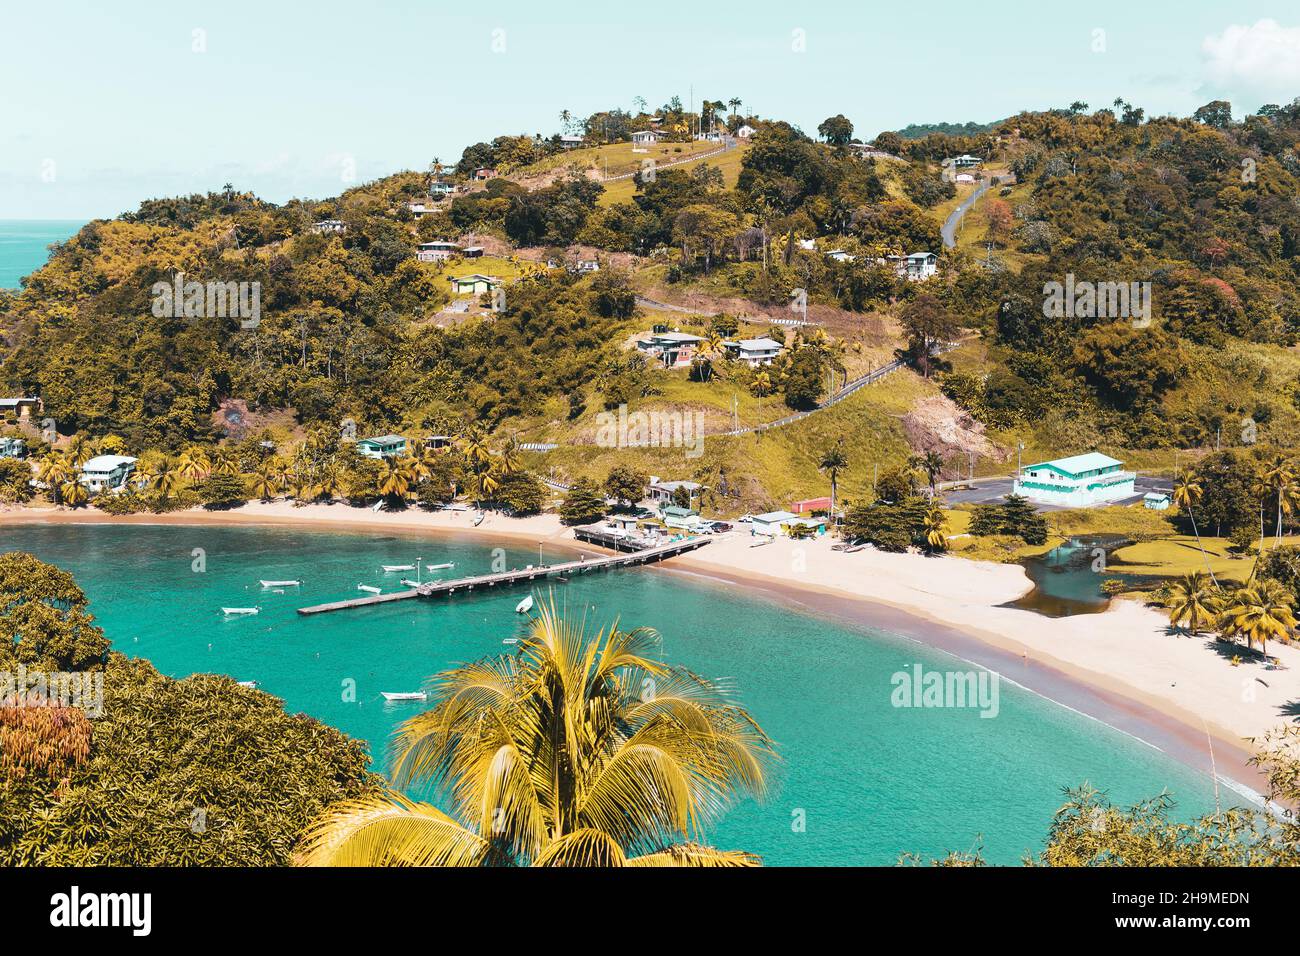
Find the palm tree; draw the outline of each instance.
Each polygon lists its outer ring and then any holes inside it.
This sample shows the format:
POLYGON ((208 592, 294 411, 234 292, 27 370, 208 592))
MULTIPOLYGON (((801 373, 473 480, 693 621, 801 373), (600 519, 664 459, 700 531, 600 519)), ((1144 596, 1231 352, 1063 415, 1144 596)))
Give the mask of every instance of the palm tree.
POLYGON ((77 434, 71 440, 67 449, 67 458, 73 468, 79 470, 93 455, 90 441, 83 434, 77 434))
POLYGON ((1297 624, 1285 589, 1275 582, 1268 581, 1241 588, 1235 591, 1220 616, 1220 623, 1225 635, 1234 638, 1241 635, 1250 647, 1258 640, 1262 654, 1266 655, 1266 643, 1271 637, 1288 643, 1297 624))
POLYGON ((738 108, 742 105, 742 100, 738 97, 731 97, 728 101, 728 106, 730 107, 733 118, 734 117, 738 108))
POLYGON ((70 477, 62 482, 59 486, 59 493, 62 503, 74 508, 84 504, 89 499, 89 492, 85 485, 74 477, 70 477))
POLYGON ((64 455, 57 453, 51 453, 41 460, 38 466, 37 479, 51 491, 51 496, 58 504, 62 499, 61 493, 63 485, 75 477, 75 472, 64 455))
POLYGON ((343 481, 342 471, 334 461, 328 461, 319 468, 316 474, 316 480, 314 488, 314 499, 324 498, 329 502, 342 491, 343 481))
POLYGON ((751 393, 757 397, 764 397, 771 393, 773 387, 771 377, 767 371, 759 371, 753 378, 751 384, 751 393))
POLYGON ((774 747, 758 725, 715 684, 688 671, 653 659, 659 636, 647 627, 621 632, 616 624, 595 634, 561 618, 553 603, 544 603, 515 655, 490 658, 443 672, 432 681, 432 709, 403 723, 395 740, 395 786, 418 786, 446 796, 448 812, 390 791, 333 806, 305 832, 301 862, 310 865, 492 866, 752 866, 761 862, 753 854, 704 846, 705 830, 742 796, 763 797, 774 747))
POLYGON ((209 457, 209 466, 211 473, 225 475, 239 474, 239 462, 228 449, 217 448, 209 457))
POLYGON ((1167 604, 1170 611, 1170 621, 1173 626, 1185 625, 1193 637, 1197 636, 1202 627, 1209 627, 1214 624, 1223 608, 1223 597, 1218 588, 1207 584, 1205 575, 1200 570, 1184 576, 1173 584, 1167 604))
POLYGON ((191 446, 185 450, 179 458, 177 464, 180 474, 188 480, 194 482, 205 478, 211 471, 212 465, 203 449, 197 446, 191 446))
POLYGON ((834 522, 838 474, 848 466, 849 461, 843 450, 843 444, 842 440, 824 451, 818 465, 819 470, 828 473, 831 485, 831 503, 830 512, 832 525, 834 522))
POLYGON ((496 468, 499 475, 504 476, 516 473, 522 468, 522 458, 518 443, 515 439, 511 438, 506 443, 498 454, 496 460, 496 468))
POLYGON ((261 501, 270 501, 275 498, 280 487, 279 480, 271 463, 265 462, 255 471, 252 482, 252 491, 261 501))
POLYGON ((936 493, 936 480, 943 467, 943 460, 937 452, 932 450, 926 452, 922 455, 912 456, 909 463, 913 467, 922 471, 926 474, 930 491, 930 497, 932 501, 936 493))
POLYGON ((924 532, 927 549, 930 553, 945 551, 948 543, 945 531, 947 524, 946 516, 943 511, 932 499, 932 504, 925 514, 922 527, 924 532))
POLYGON ((1276 500, 1276 527, 1275 538, 1277 546, 1281 544, 1283 514, 1292 512, 1297 499, 1297 475, 1294 463, 1281 454, 1276 454, 1272 460, 1264 465, 1261 476, 1262 485, 1276 500))
POLYGON ((174 459, 168 456, 163 456, 147 469, 142 476, 151 488, 158 491, 164 501, 169 499, 180 490, 183 483, 182 475, 174 459))
POLYGON ((409 491, 412 479, 410 465, 406 459, 385 458, 381 462, 377 478, 376 487, 380 495, 393 501, 404 500, 409 491))
POLYGON ((1198 548, 1201 552, 1213 586, 1217 589, 1218 585, 1197 529, 1194 516, 1194 507, 1200 500, 1203 493, 1202 487, 1191 473, 1186 471, 1175 474, 1173 501, 1178 508, 1187 512, 1192 525, 1198 548))

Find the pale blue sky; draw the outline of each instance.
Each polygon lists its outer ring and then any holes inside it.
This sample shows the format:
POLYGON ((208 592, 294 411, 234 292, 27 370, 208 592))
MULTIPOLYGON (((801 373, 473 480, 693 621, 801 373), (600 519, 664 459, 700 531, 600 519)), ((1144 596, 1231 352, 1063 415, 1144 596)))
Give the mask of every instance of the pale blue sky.
POLYGON ((1203 102, 1226 95, 1239 112, 1300 96, 1300 8, 1278 2, 1146 4, 1127 0, 1093 0, 1087 4, 836 2, 718 4, 661 0, 651 3, 432 2, 428 0, 203 2, 195 0, 44 1, 8 5, 0 49, 0 218, 73 218, 116 215, 148 197, 214 189, 229 181, 273 201, 338 194, 350 159, 358 182, 458 155, 465 144, 505 132, 555 133, 562 108, 579 115, 645 98, 653 107, 672 97, 739 98, 762 114, 790 119, 811 133, 825 116, 843 111, 863 138, 913 122, 987 120, 1082 99, 1097 108, 1121 95, 1153 114, 1188 113, 1203 102), (1104 52, 1094 52, 1094 30, 1104 30, 1104 52), (203 31, 207 52, 194 52, 196 30, 203 31), (803 31, 805 50, 795 52, 795 30, 803 31))

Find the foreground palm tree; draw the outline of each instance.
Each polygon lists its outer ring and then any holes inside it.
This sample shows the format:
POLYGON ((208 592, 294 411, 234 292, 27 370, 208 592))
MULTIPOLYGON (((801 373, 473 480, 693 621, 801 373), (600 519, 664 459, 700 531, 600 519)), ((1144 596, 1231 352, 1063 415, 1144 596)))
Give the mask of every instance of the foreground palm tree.
POLYGON ((1225 636, 1232 638, 1243 637, 1249 647, 1258 641, 1262 654, 1266 654, 1266 645, 1268 638, 1289 642, 1297 623, 1284 588, 1271 580, 1238 589, 1233 593, 1220 617, 1220 625, 1225 636))
POLYGON ((395 784, 432 785, 448 804, 450 813, 392 792, 336 805, 306 830, 301 862, 310 865, 750 866, 760 862, 753 854, 702 846, 703 831, 741 796, 763 796, 773 745, 751 717, 708 680, 650 658, 659 638, 647 628, 624 632, 613 626, 594 635, 560 617, 552 604, 544 604, 515 656, 490 658, 439 674, 432 685, 433 708, 403 724, 396 739, 395 784))
POLYGON ((1276 525, 1275 540, 1277 546, 1281 544, 1283 516, 1292 512, 1297 500, 1297 476, 1294 462, 1279 454, 1263 466, 1261 484, 1268 494, 1276 499, 1276 525))
POLYGON ((1213 626, 1223 606, 1223 596, 1217 588, 1209 585, 1204 574, 1197 571, 1184 576, 1173 584, 1167 605, 1170 611, 1170 623, 1175 626, 1185 626, 1193 637, 1197 636, 1201 628, 1213 626))
POLYGON ((1218 585, 1198 531, 1194 516, 1194 505, 1199 502, 1203 492, 1202 487, 1189 472, 1180 472, 1176 474, 1173 492, 1173 501, 1178 508, 1187 512, 1192 525, 1198 548, 1201 552, 1212 583, 1217 589, 1218 585))
POLYGON ((164 501, 168 500, 179 491, 184 483, 182 474, 175 461, 169 457, 161 457, 143 473, 143 477, 151 488, 157 491, 164 501))
POLYGON ((925 534, 926 548, 932 553, 945 551, 947 547, 947 538, 945 532, 947 520, 943 510, 937 504, 932 504, 925 514, 922 527, 925 534))

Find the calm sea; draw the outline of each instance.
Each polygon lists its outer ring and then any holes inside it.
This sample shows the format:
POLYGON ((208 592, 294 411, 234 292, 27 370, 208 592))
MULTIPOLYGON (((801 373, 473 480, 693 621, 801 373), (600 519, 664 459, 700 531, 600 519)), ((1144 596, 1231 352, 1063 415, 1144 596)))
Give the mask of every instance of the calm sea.
MULTIPOLYGON (((1169 789, 1183 817, 1213 810, 1212 781, 1135 739, 1004 682, 997 718, 984 720, 975 710, 893 708, 891 675, 919 663, 926 668, 967 669, 953 659, 884 631, 834 624, 728 588, 644 568, 592 575, 556 585, 556 597, 591 624, 653 625, 663 636, 663 658, 725 682, 779 745, 782 760, 770 801, 740 806, 707 836, 716 845, 755 851, 770 864, 892 864, 902 850, 930 854, 982 845, 990 861, 1008 864, 1039 848, 1064 787, 1089 782, 1125 805, 1169 789)), ((24 549, 73 571, 92 601, 92 610, 119 650, 146 658, 174 677, 206 670, 259 681, 262 689, 283 699, 288 710, 306 712, 370 743, 377 769, 384 769, 391 732, 421 705, 387 704, 380 691, 409 691, 449 665, 513 650, 502 639, 520 634, 519 590, 469 595, 439 602, 411 601, 303 619, 294 612, 300 606, 357 595, 359 582, 394 590, 402 574, 383 574, 380 564, 455 561, 457 575, 489 570, 492 552, 482 541, 270 529, 91 526, 25 526, 0 530, 0 550, 24 549), (303 579, 303 586, 278 595, 260 589, 259 579, 303 579), (224 620, 220 607, 260 605, 258 616, 224 620), (206 571, 194 572, 195 549, 203 549, 206 571), (346 698, 349 681, 357 687, 355 702, 346 698)), ((508 552, 511 567, 537 562, 537 551, 518 547, 508 552)))
POLYGON ((20 279, 41 268, 48 259, 48 245, 64 241, 73 235, 86 223, 82 220, 0 220, 0 288, 20 289, 20 279))

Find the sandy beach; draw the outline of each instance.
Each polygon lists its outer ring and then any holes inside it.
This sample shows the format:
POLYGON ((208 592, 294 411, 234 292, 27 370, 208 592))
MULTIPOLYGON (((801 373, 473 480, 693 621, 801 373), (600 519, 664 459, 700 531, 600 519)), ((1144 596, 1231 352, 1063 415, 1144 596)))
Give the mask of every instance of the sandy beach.
MULTIPOLYGON (((1257 772, 1247 766, 1250 739, 1290 721, 1283 708, 1300 698, 1300 649, 1277 644, 1268 649, 1283 665, 1273 671, 1253 662, 1234 667, 1209 638, 1170 633, 1164 613, 1130 601, 1114 601, 1109 612, 1051 619, 1032 611, 1000 606, 1033 588, 1022 567, 947 557, 887 554, 868 549, 852 554, 834 551, 831 538, 803 541, 782 539, 758 548, 749 534, 739 531, 714 538, 709 546, 655 567, 665 573, 699 576, 763 591, 775 599, 855 624, 891 631, 997 671, 1004 678, 1128 733, 1191 764, 1260 790, 1257 772)), ((113 517, 97 512, 31 508, 0 511, 0 523, 233 524, 278 525, 334 530, 447 533, 485 536, 572 550, 582 548, 554 514, 511 519, 491 512, 477 528, 469 511, 377 513, 340 504, 296 506, 289 502, 253 503, 230 511, 113 517)))

